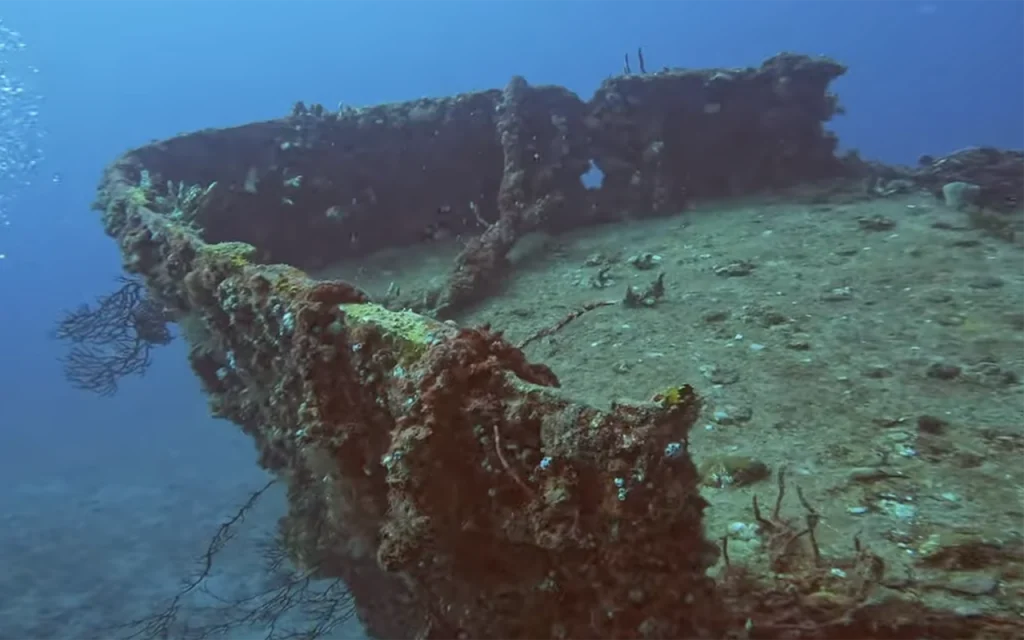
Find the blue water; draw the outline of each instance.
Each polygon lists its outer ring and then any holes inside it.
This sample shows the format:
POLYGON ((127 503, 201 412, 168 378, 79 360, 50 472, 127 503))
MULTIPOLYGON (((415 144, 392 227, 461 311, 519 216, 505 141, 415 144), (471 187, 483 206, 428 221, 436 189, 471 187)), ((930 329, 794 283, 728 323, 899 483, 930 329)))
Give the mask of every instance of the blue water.
MULTIPOLYGON (((501 86, 515 73, 534 83, 558 83, 588 96, 605 76, 620 72, 623 53, 643 46, 648 66, 747 66, 782 50, 833 56, 851 68, 834 86, 848 112, 831 123, 845 148, 858 148, 863 157, 911 165, 920 154, 940 155, 971 144, 1024 148, 1024 3, 1016 2, 513 2, 38 2, 0 2, 6 44, 26 47, 3 51, 1 72, 24 91, 0 98, 4 195, 0 244, 0 474, 5 514, 18 513, 19 536, 33 526, 42 538, 73 530, 75 545, 96 544, 97 551, 77 555, 75 572, 105 574, 108 559, 99 555, 104 541, 121 535, 147 514, 115 509, 89 520, 79 510, 109 487, 126 485, 157 494, 174 486, 208 487, 206 502, 194 508, 215 515, 261 484, 250 447, 231 425, 212 422, 179 342, 161 351, 146 377, 127 379, 115 398, 97 398, 67 386, 57 360, 63 346, 47 337, 59 313, 111 290, 120 268, 118 253, 89 207, 103 166, 128 148, 197 128, 226 126, 284 115, 294 101, 358 105, 501 86), (52 487, 32 512, 27 487, 52 487)), ((51 567, 33 564, 18 574, 26 589, 54 572, 51 567)), ((9 521, 0 534, 0 566, 16 561, 9 521)), ((180 540, 201 540, 205 530, 182 521, 180 540)), ((11 617, 0 617, 0 639, 15 629, 11 617)), ((60 603, 48 609, 59 617, 60 603)))

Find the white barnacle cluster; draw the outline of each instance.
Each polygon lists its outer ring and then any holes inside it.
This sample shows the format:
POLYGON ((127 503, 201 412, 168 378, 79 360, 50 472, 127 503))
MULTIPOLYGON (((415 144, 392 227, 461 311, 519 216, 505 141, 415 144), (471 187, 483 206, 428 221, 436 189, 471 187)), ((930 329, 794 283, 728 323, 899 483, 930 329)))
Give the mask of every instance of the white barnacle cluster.
POLYGON ((283 312, 279 333, 281 337, 294 333, 295 327, 295 317, 294 313, 290 311, 283 312))
POLYGON ((617 489, 617 497, 619 501, 624 501, 628 495, 628 490, 626 486, 625 478, 620 477, 616 477, 613 481, 617 489))
POLYGON ((394 465, 402 459, 404 453, 400 450, 395 450, 384 455, 381 459, 381 465, 385 467, 389 471, 393 469, 394 465))

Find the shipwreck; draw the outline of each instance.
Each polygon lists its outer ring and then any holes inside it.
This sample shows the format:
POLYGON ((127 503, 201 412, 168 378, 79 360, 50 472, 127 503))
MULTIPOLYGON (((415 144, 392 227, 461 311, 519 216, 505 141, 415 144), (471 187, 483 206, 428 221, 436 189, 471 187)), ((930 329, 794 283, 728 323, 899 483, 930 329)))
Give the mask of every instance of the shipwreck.
POLYGON ((288 117, 226 129, 199 131, 129 151, 106 169, 97 203, 104 228, 120 247, 126 272, 134 274, 188 341, 190 362, 216 416, 231 421, 254 440, 261 464, 288 487, 289 510, 279 526, 290 561, 319 577, 344 579, 367 633, 382 638, 954 637, 980 629, 1013 635, 1000 621, 961 618, 907 601, 876 597, 877 557, 858 547, 845 566, 859 578, 838 584, 816 558, 813 509, 799 522, 758 511, 758 518, 789 559, 786 573, 754 577, 737 566, 716 582, 706 572, 727 551, 707 537, 702 525, 703 498, 686 443, 702 401, 683 379, 650 397, 600 410, 574 400, 549 367, 529 360, 496 330, 444 321, 488 294, 509 271, 508 252, 523 235, 537 229, 554 232, 631 216, 654 216, 675 213, 693 200, 738 196, 845 176, 851 165, 836 155, 837 140, 824 126, 841 107, 828 87, 846 68, 831 59, 781 53, 754 68, 662 71, 611 77, 587 101, 559 86, 533 86, 517 76, 502 89, 360 108, 297 104, 288 117), (416 243, 438 210, 468 239, 444 286, 416 309, 389 309, 346 282, 317 280, 306 273, 338 260, 416 243), (580 178, 596 166, 601 184, 587 187, 580 178))

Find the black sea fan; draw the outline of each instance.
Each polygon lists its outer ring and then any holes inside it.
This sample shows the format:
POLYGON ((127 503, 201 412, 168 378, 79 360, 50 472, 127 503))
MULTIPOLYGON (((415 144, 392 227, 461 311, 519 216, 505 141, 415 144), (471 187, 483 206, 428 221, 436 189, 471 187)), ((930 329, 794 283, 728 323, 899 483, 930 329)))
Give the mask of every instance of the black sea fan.
POLYGON ((168 326, 168 315, 163 306, 147 296, 145 286, 137 280, 121 277, 121 287, 113 293, 99 298, 93 306, 83 305, 74 311, 66 312, 56 328, 55 337, 71 343, 70 352, 62 359, 66 378, 73 386, 105 396, 114 395, 120 378, 132 374, 143 374, 151 363, 151 352, 154 347, 168 344, 173 339, 168 326))

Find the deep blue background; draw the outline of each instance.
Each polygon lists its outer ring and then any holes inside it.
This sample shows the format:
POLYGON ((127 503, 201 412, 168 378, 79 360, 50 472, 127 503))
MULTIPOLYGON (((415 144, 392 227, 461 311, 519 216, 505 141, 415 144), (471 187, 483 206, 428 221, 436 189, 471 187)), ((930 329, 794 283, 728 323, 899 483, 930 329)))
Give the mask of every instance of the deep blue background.
POLYGON ((649 66, 753 66, 780 50, 830 55, 849 65, 850 71, 835 87, 849 113, 833 122, 845 147, 858 147, 866 157, 910 164, 921 153, 940 154, 971 144, 1024 147, 1024 5, 1019 2, 567 2, 205 2, 60 2, 37 0, 30 2, 0 2, 0 18, 22 32, 38 67, 46 101, 43 116, 49 135, 40 181, 20 199, 9 226, 0 234, 0 355, 0 470, 17 478, 62 474, 68 477, 99 467, 124 480, 193 456, 205 473, 232 474, 251 463, 246 449, 231 462, 220 453, 240 438, 227 424, 212 429, 180 343, 157 354, 157 364, 145 378, 128 380, 116 399, 101 399, 67 388, 56 360, 60 346, 46 337, 59 312, 112 290, 120 259, 89 206, 103 166, 129 147, 192 129, 229 125, 284 115, 297 98, 334 107, 339 101, 356 105, 500 86, 515 73, 534 83, 560 83, 588 97, 601 79, 620 70, 623 53, 643 45, 649 66), (60 185, 48 181, 53 172, 64 176, 60 185))

